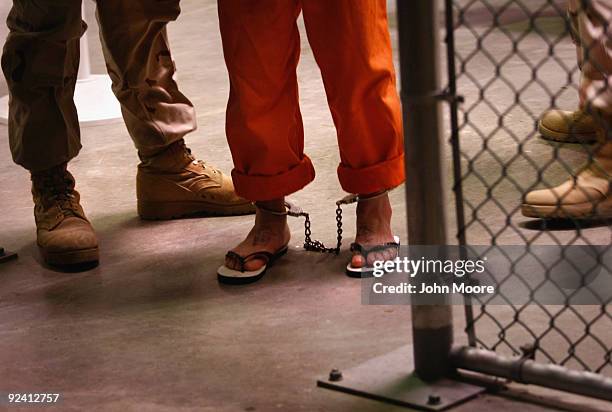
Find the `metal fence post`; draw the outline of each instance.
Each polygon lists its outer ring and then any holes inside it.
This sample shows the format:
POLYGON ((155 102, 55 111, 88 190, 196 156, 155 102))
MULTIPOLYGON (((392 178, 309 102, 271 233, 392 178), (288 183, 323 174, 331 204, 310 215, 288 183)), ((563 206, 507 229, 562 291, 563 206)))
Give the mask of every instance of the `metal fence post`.
MULTIPOLYGON (((416 0, 406 1, 398 0, 397 4, 399 32, 401 78, 401 97, 403 106, 406 161, 406 198, 408 221, 409 245, 443 245, 447 243, 443 160, 440 119, 439 41, 438 0, 416 0)), ((412 314, 415 371, 420 378, 427 381, 437 380, 447 375, 450 370, 449 355, 452 344, 452 311, 444 296, 440 296, 439 305, 419 305, 418 300, 413 299, 412 314)))
MULTIPOLYGON (((403 113, 406 160, 406 195, 408 218, 409 245, 436 246, 443 251, 446 241, 445 190, 441 132, 440 99, 438 57, 438 0, 397 0, 403 113)), ((412 296, 413 345, 408 345, 367 361, 350 369, 341 371, 335 369, 327 376, 317 381, 318 386, 389 403, 429 411, 441 411, 472 398, 483 391, 482 387, 449 379, 449 374, 453 370, 450 360, 453 332, 451 307, 445 295, 427 296, 427 302, 420 301, 418 294, 412 296), (414 367, 410 369, 410 359, 414 367)))

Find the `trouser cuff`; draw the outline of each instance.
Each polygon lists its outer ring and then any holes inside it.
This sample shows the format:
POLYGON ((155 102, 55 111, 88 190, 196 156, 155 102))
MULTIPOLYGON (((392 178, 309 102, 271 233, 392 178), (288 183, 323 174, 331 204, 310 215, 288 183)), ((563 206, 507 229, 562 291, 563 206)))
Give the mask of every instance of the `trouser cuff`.
POLYGON ((397 157, 368 167, 356 169, 341 164, 338 168, 338 175, 341 186, 347 193, 362 194, 368 194, 390 189, 400 185, 405 181, 404 154, 397 157))
POLYGON ((305 155, 301 162, 286 172, 276 175, 264 176, 266 175, 250 175, 242 173, 234 169, 232 175, 236 193, 243 198, 253 201, 267 201, 284 197, 289 195, 298 191, 314 180, 315 174, 314 168, 310 159, 305 155))

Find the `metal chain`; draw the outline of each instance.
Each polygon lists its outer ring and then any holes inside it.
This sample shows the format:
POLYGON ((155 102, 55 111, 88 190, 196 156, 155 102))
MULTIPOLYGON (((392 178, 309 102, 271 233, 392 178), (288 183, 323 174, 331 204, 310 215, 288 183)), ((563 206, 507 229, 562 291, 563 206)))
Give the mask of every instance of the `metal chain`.
POLYGON ((336 247, 327 247, 320 241, 312 239, 311 223, 309 214, 287 202, 288 209, 286 213, 291 216, 305 218, 305 234, 304 249, 308 251, 323 253, 328 253, 338 255, 342 244, 343 224, 342 220, 343 214, 342 205, 346 205, 355 203, 361 200, 370 200, 386 194, 389 191, 384 191, 373 196, 365 197, 360 197, 359 195, 351 194, 336 202, 336 214, 337 240, 336 247))
POLYGON ((342 240, 342 212, 341 203, 338 202, 336 211, 337 233, 337 243, 335 248, 326 247, 321 241, 311 239, 311 221, 308 213, 305 212, 301 215, 305 217, 305 234, 304 249, 308 251, 323 253, 328 253, 338 255, 340 251, 342 240))

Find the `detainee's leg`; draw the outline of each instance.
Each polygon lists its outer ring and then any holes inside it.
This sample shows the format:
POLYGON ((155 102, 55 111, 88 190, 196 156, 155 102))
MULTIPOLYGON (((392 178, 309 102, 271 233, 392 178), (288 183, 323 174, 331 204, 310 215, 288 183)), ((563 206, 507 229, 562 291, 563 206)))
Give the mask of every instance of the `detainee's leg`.
MULTIPOLYGON (((329 104, 337 131, 341 162, 338 168, 338 177, 344 190, 367 197, 395 187, 404 182, 404 162, 401 107, 396 87, 385 0, 339 0, 332 2, 321 0, 304 0, 302 4, 305 23, 309 41, 322 74, 329 104)), ((380 245, 393 241, 390 222, 392 213, 388 195, 358 202, 357 211, 357 231, 356 242, 366 246, 380 245)), ((386 260, 395 257, 396 249, 391 248, 369 255, 367 264, 371 265, 374 260, 386 260)), ((353 259, 353 266, 360 267, 366 263, 360 253, 356 253, 353 259)))
POLYGON ((580 0, 571 0, 571 10, 576 10, 578 21, 578 30, 582 64, 582 77, 580 87, 581 108, 594 117, 597 126, 598 144, 591 150, 589 162, 575 177, 555 188, 534 191, 527 194, 522 209, 523 214, 530 217, 551 218, 612 218, 612 193, 610 189, 612 178, 612 90, 610 75, 612 71, 612 0, 591 0, 587 5, 587 9, 583 9, 584 2, 580 0))
MULTIPOLYGON (((240 0, 226 0, 218 2, 220 24, 225 59, 230 79, 230 94, 227 108, 226 131, 235 166, 232 175, 238 194, 256 202, 261 208, 282 211, 284 197, 301 189, 314 179, 314 169, 304 150, 302 121, 299 109, 296 67, 299 57, 299 34, 296 21, 300 11, 297 0, 263 0, 256 2, 244 2, 240 0)), ((262 250, 273 254, 289 242, 289 232, 285 216, 278 216, 258 209, 254 228, 243 242, 232 250, 240 256, 245 256, 262 250)), ((259 269, 266 262, 260 258, 246 262, 244 269, 248 271, 259 269)), ((226 266, 238 270, 242 267, 235 258, 226 257, 226 266)))
POLYGON ((9 141, 14 161, 31 172, 35 219, 37 228, 37 243, 46 262, 53 265, 68 265, 98 262, 98 243, 94 232, 79 203, 79 194, 75 189, 74 177, 67 171, 67 162, 76 156, 81 148, 78 119, 73 99, 79 63, 79 39, 87 27, 81 19, 81 2, 76 0, 15 0, 7 20, 9 31, 2 58, 2 68, 7 81, 10 95, 9 108, 9 141))
POLYGON ((179 217, 201 213, 219 214, 223 215, 249 213, 254 210, 250 202, 235 195, 231 179, 216 168, 196 159, 184 144, 183 136, 196 129, 196 116, 191 102, 180 92, 174 79, 175 67, 170 51, 166 29, 168 23, 177 19, 180 13, 179 0, 156 1, 152 0, 98 0, 97 5, 97 14, 107 67, 113 83, 113 90, 120 102, 125 123, 137 149, 141 162, 138 169, 137 182, 138 211, 142 218, 161 219, 179 217))

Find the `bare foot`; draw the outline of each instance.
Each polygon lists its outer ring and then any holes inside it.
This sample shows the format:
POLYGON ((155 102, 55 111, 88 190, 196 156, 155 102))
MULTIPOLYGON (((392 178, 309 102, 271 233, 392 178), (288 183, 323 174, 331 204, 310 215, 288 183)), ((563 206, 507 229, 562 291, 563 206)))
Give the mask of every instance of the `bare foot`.
MULTIPOLYGON (((243 257, 247 256, 255 252, 265 251, 274 254, 289 242, 290 238, 290 232, 287 222, 287 215, 277 215, 270 213, 258 208, 256 212, 255 224, 247 236, 245 240, 231 250, 243 257)), ((257 206, 267 210, 272 210, 281 212, 285 211, 284 198, 267 202, 257 202, 257 206)), ((261 259, 254 259, 246 261, 244 271, 252 271, 260 269, 266 262, 261 259)), ((235 270, 241 270, 240 262, 236 258, 226 257, 225 262, 226 267, 235 270)))
MULTIPOLYGON (((377 245, 382 245, 389 242, 393 242, 394 238, 391 229, 391 221, 392 211, 388 196, 386 193, 384 196, 368 200, 360 201, 357 206, 357 231, 355 242, 359 243, 365 247, 371 247, 377 245)), ((353 256, 351 262, 352 266, 358 268, 366 266, 372 266, 375 260, 381 261, 394 259, 397 255, 396 249, 392 248, 370 253, 366 261, 364 257, 357 252, 353 256)))

